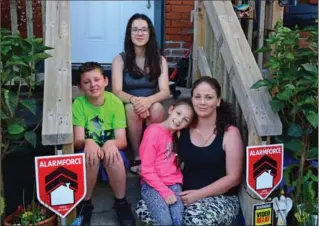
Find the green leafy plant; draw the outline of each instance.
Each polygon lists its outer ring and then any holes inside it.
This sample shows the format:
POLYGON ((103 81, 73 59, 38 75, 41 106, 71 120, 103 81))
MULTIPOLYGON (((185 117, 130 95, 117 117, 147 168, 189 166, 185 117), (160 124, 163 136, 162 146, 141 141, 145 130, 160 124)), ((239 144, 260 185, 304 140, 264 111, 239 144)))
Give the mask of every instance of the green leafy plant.
POLYGON ((252 88, 257 89, 263 87, 267 87, 271 94, 272 98, 270 102, 273 111, 278 113, 283 124, 283 135, 276 137, 276 142, 284 143, 285 151, 290 152, 295 159, 299 160, 299 164, 290 165, 284 174, 287 185, 295 188, 292 194, 295 204, 305 204, 310 212, 313 205, 313 201, 318 195, 315 188, 318 180, 316 167, 310 161, 318 158, 318 142, 317 138, 318 134, 318 79, 318 29, 317 25, 303 30, 309 33, 307 40, 308 46, 302 47, 299 45, 300 37, 300 30, 297 28, 293 30, 283 26, 281 21, 275 27, 274 32, 270 38, 266 40, 266 45, 256 52, 270 53, 269 62, 264 66, 270 69, 271 76, 255 83, 252 88))
MULTIPOLYGON (((33 37, 25 38, 21 37, 19 33, 13 34, 9 30, 1 28, 1 65, 2 63, 1 80, 1 139, 2 153, 6 154, 9 153, 19 146, 27 142, 31 144, 34 148, 36 145, 36 136, 35 132, 36 128, 27 128, 24 117, 19 114, 19 110, 23 108, 35 114, 36 108, 36 102, 32 95, 32 92, 35 87, 35 74, 38 72, 34 69, 37 63, 51 56, 44 51, 52 48, 43 45, 43 39, 33 37), (27 93, 22 91, 22 89, 26 89, 27 93), (22 98, 24 94, 26 96, 22 98)), ((39 120, 38 126, 40 123, 40 118, 39 120)))
POLYGON ((51 214, 53 213, 43 206, 40 205, 33 202, 29 206, 25 207, 21 205, 18 206, 17 210, 11 219, 9 223, 13 225, 26 225, 24 226, 33 225, 37 225, 38 223, 47 219, 54 214, 51 214))

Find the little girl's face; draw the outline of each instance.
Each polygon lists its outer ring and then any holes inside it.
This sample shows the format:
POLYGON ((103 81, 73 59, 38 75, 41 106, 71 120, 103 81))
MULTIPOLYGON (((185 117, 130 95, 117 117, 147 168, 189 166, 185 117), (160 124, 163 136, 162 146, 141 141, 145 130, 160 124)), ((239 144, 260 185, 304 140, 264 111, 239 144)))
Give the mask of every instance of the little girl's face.
POLYGON ((194 113, 191 107, 186 104, 182 104, 177 106, 169 108, 169 115, 168 120, 170 129, 173 131, 177 131, 185 128, 188 127, 193 117, 194 113))

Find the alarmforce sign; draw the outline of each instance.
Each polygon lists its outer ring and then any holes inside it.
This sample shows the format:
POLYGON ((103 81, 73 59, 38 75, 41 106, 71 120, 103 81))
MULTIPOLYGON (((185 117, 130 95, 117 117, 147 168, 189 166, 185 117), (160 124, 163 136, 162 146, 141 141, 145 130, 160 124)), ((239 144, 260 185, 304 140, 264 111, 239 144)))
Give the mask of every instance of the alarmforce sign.
POLYGON ((246 152, 247 159, 246 164, 247 171, 246 172, 246 179, 247 185, 259 198, 263 200, 267 198, 276 187, 278 186, 282 179, 283 173, 283 144, 273 144, 271 145, 248 146, 246 152))
POLYGON ((68 165, 66 166, 73 165, 81 165, 82 163, 82 158, 78 157, 80 158, 71 159, 67 159, 53 160, 46 160, 40 161, 39 166, 40 168, 44 167, 48 167, 63 166, 68 165))
POLYGON ((86 177, 85 158, 83 153, 81 154, 60 155, 36 157, 35 160, 36 175, 37 195, 39 202, 51 210, 62 218, 66 217, 79 203, 86 195, 86 177))
POLYGON ((281 150, 282 151, 281 147, 276 147, 278 148, 269 148, 263 149, 251 150, 249 154, 250 156, 263 155, 281 154, 281 150))

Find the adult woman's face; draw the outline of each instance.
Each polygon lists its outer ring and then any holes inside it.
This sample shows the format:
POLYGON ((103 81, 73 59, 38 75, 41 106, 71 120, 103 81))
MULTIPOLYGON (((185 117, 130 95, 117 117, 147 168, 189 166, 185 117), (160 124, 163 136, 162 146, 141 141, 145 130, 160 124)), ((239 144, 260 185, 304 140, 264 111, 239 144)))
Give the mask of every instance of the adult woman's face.
POLYGON ((201 118, 210 117, 216 110, 217 106, 219 106, 220 102, 220 98, 218 98, 216 92, 208 83, 203 82, 197 86, 193 91, 193 93, 192 100, 195 111, 197 114, 199 118, 201 118))
POLYGON ((132 22, 131 31, 131 37, 132 43, 136 46, 140 46, 138 47, 144 46, 148 43, 150 35, 149 29, 148 25, 146 21, 141 19, 137 19, 132 22))

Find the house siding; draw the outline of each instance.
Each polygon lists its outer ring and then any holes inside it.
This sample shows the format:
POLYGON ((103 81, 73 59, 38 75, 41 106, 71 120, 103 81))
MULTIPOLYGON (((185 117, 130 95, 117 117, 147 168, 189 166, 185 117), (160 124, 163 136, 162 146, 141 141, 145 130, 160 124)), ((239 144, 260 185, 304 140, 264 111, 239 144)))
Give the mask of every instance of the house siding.
MULTIPOLYGON (((169 66, 173 67, 180 58, 183 57, 192 43, 192 34, 187 34, 187 31, 190 31, 193 27, 191 21, 190 23, 191 12, 193 8, 194 2, 193 0, 166 0, 165 5, 165 16, 164 21, 165 25, 164 46, 164 54, 167 58, 169 66)), ((32 0, 33 15, 33 19, 34 35, 37 37, 42 37, 43 34, 41 1, 39 0, 32 0)), ((26 7, 25 0, 17 0, 18 28, 23 37, 27 37, 26 11, 26 7)), ((1 0, 1 27, 11 29, 10 0, 1 0)))

